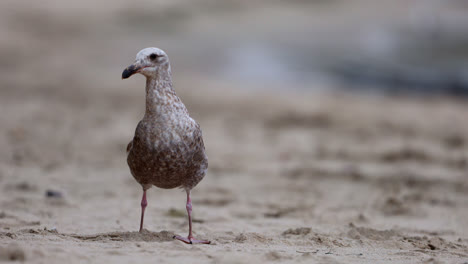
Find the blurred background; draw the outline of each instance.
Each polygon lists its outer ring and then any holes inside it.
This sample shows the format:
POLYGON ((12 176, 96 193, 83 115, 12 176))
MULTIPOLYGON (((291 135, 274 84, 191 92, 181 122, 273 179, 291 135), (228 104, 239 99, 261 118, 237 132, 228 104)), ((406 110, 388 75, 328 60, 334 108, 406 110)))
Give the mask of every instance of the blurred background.
POLYGON ((374 92, 466 95, 468 90, 467 64, 468 20, 466 13, 468 5, 464 0, 439 1, 435 0, 369 1, 364 0, 348 1, 178 1, 101 1, 95 2, 47 1, 42 4, 2 0, 1 49, 3 87, 22 86, 18 81, 23 74, 40 81, 41 85, 70 79, 83 81, 101 77, 107 81, 140 49, 147 46, 158 46, 168 51, 179 76, 194 75, 230 82, 248 83, 258 88, 301 89, 363 89, 374 92))
MULTIPOLYGON (((466 98, 468 93, 468 2, 463 0, 400 0, 384 1, 362 0, 267 1, 263 0, 79 1, 23 1, 1 0, 0 7, 0 245, 16 241, 26 260, 52 257, 78 263, 83 255, 95 260, 133 261, 142 256, 181 263, 187 255, 174 252, 185 250, 194 256, 222 262, 235 257, 245 262, 285 259, 305 261, 310 257, 326 261, 333 257, 327 251, 338 253, 337 262, 352 263, 359 254, 384 262, 379 256, 388 254, 395 260, 425 259, 429 256, 449 262, 466 255, 468 240, 468 131, 466 98), (154 255, 154 244, 128 245, 127 241, 172 242, 159 232, 143 237, 131 232, 138 228, 141 189, 127 170, 125 149, 144 110, 144 79, 140 75, 121 81, 122 70, 132 63, 138 51, 152 45, 166 51, 171 61, 175 89, 202 128, 210 162, 208 175, 194 191, 195 232, 217 244, 195 252, 171 243, 157 244, 158 255, 154 255), (318 251, 303 258, 296 250, 309 252, 311 247, 318 251), (59 192, 58 198, 48 197, 48 191, 59 192), (91 249, 85 242, 90 239, 96 242, 91 249), (439 250, 446 252, 429 255, 426 251, 439 250), (257 248, 255 252, 247 250, 245 245, 257 248), (117 248, 121 253, 106 250, 110 247, 117 248), (63 251, 54 251, 60 242, 63 251)), ((176 190, 154 190, 149 195, 149 213, 145 218, 147 230, 186 233, 184 195, 176 190)), ((11 257, 11 252, 2 253, 0 246, 0 259, 11 257)))

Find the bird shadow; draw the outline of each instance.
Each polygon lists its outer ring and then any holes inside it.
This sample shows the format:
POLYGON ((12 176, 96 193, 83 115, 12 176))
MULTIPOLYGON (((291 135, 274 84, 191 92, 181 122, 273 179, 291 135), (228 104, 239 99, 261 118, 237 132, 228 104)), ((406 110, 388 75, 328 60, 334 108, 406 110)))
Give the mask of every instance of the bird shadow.
POLYGON ((164 242, 173 241, 174 233, 165 230, 158 232, 149 231, 144 228, 141 233, 136 231, 132 232, 117 232, 103 233, 91 235, 87 235, 71 234, 67 236, 84 241, 123 241, 127 242, 131 241, 158 242, 164 242))

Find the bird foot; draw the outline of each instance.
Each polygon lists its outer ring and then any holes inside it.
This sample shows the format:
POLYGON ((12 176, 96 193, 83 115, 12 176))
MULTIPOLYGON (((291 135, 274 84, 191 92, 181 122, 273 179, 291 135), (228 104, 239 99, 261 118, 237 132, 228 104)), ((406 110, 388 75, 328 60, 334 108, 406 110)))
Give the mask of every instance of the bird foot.
POLYGON ((181 241, 187 244, 210 244, 211 242, 212 241, 202 240, 198 240, 192 237, 184 237, 176 235, 173 238, 181 241))

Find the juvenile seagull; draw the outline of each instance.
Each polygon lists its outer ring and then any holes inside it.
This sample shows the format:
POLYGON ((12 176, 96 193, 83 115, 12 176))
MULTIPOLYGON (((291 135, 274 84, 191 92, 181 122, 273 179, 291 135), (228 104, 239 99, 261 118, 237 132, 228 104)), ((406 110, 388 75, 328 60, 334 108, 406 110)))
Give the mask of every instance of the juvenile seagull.
POLYGON ((185 189, 187 196, 186 208, 188 213, 189 227, 188 237, 174 236, 174 238, 189 244, 198 243, 209 244, 210 241, 194 239, 192 232, 192 208, 190 192, 204 177, 208 167, 208 163, 202 136, 202 132, 198 123, 190 117, 185 106, 175 92, 172 86, 171 70, 168 57, 163 50, 152 47, 141 50, 136 56, 136 61, 122 72, 122 79, 126 79, 136 73, 140 73, 146 77, 146 109, 144 117, 137 126, 133 140, 127 145, 127 161, 133 176, 143 189, 141 205, 142 210, 141 214, 140 231, 142 233, 145 208, 147 207, 146 191, 154 185, 160 188, 170 189, 178 187, 185 189))

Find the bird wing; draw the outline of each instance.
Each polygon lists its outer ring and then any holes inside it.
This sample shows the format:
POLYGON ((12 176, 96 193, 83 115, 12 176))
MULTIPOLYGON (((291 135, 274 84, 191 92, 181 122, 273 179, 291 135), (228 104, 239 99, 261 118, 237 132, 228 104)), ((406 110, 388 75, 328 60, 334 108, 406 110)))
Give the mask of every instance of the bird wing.
POLYGON ((195 148, 197 149, 195 153, 194 152, 193 160, 197 162, 202 162, 207 163, 207 158, 206 156, 204 143, 202 135, 202 131, 199 124, 195 122, 195 129, 193 135, 194 138, 193 139, 197 147, 195 148))

